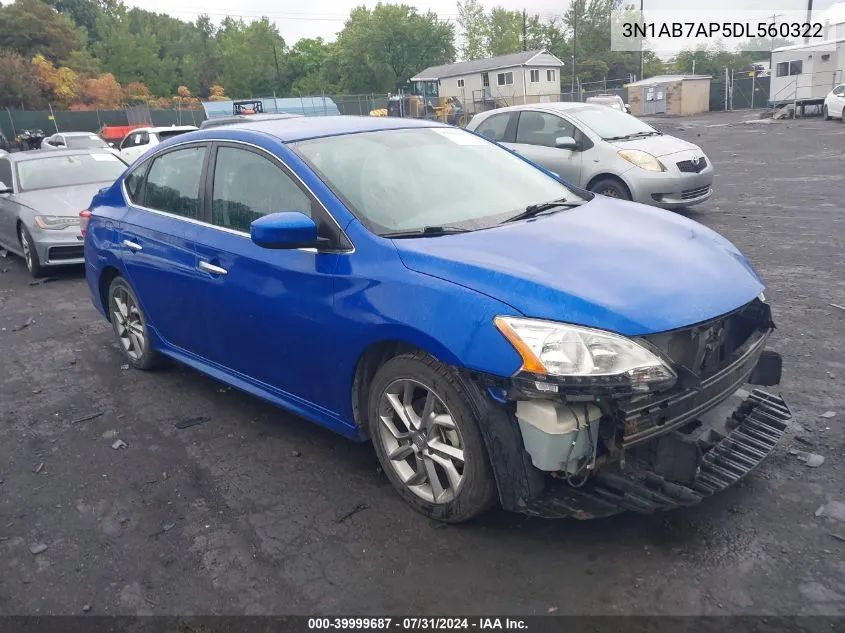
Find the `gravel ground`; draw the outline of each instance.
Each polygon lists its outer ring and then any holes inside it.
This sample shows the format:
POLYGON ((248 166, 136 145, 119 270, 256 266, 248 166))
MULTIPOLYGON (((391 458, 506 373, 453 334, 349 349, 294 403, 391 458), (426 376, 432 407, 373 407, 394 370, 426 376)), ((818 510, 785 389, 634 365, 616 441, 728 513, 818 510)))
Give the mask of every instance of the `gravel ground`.
POLYGON ((815 120, 760 123, 752 115, 731 113, 684 119, 659 119, 655 125, 702 145, 718 168, 714 199, 686 213, 727 236, 751 258, 767 281, 778 329, 771 344, 786 360, 782 390, 796 416, 781 447, 746 482, 696 507, 651 517, 623 516, 595 522, 545 521, 495 511, 468 525, 443 527, 418 516, 392 491, 369 446, 359 446, 192 371, 175 366, 151 373, 124 370, 110 328, 91 307, 81 271, 70 271, 54 281, 33 286, 17 257, 0 261, 0 614, 374 614, 379 613, 558 614, 845 614, 845 511, 843 421, 845 414, 845 309, 845 284, 842 151, 845 124, 815 120), (788 450, 809 450, 826 458, 819 468, 809 468, 788 450), (178 422, 205 415, 205 423, 179 429, 178 422))

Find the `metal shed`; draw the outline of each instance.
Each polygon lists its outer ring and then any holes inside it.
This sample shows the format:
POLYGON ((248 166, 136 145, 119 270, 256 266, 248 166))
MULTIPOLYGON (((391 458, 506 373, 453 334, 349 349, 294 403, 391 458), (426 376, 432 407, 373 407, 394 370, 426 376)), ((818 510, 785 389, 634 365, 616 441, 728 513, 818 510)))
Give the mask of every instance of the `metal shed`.
MULTIPOLYGON (((314 96, 310 97, 272 98, 255 99, 262 102, 265 113, 282 112, 304 116, 324 116, 339 115, 340 111, 334 101, 327 97, 314 96)), ((224 116, 232 116, 234 100, 227 101, 208 101, 201 103, 208 119, 224 116)))

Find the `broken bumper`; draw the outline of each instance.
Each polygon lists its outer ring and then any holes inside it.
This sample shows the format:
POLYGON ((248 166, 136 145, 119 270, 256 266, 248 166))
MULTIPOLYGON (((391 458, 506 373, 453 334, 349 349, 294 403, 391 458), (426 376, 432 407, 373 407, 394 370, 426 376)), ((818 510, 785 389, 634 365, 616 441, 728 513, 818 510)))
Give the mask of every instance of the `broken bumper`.
POLYGON ((695 432, 708 432, 713 440, 710 447, 694 461, 692 479, 683 483, 667 479, 665 475, 637 459, 611 464, 598 470, 582 488, 574 488, 562 482, 549 484, 535 497, 522 500, 517 509, 525 514, 555 518, 572 517, 583 519, 606 517, 626 510, 646 514, 697 504, 709 496, 734 484, 756 467, 770 454, 783 434, 791 414, 785 402, 781 397, 756 389, 750 393, 740 390, 724 402, 701 416, 695 432))

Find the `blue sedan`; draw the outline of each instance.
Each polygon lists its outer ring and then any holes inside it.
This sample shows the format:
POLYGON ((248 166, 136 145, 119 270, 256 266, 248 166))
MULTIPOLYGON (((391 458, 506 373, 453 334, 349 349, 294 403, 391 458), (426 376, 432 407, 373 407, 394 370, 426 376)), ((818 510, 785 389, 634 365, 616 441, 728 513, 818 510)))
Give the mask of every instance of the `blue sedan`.
POLYGON ((164 142, 143 156, 82 213, 87 280, 94 305, 110 322, 128 364, 147 370, 167 356, 357 441, 371 441, 386 474, 400 495, 417 510, 437 520, 459 523, 499 503, 506 509, 542 516, 593 518, 628 510, 647 513, 695 503, 739 480, 767 456, 783 433, 790 412, 782 399, 756 387, 780 382, 780 356, 764 349, 774 326, 759 275, 731 243, 705 227, 675 214, 579 190, 495 143, 467 131, 428 121, 358 117, 322 117, 252 122, 184 134, 164 142))

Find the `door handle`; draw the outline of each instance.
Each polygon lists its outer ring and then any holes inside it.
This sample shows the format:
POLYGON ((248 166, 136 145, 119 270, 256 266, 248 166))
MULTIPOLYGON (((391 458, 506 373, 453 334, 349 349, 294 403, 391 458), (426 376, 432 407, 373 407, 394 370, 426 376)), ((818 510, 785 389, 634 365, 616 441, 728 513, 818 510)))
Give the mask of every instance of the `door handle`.
POLYGON ((136 243, 129 240, 123 240, 121 244, 133 252, 137 252, 142 250, 142 246, 136 243))
POLYGON ((205 261, 200 261, 198 267, 200 269, 213 274, 220 275, 227 275, 227 270, 221 267, 217 266, 205 261))

